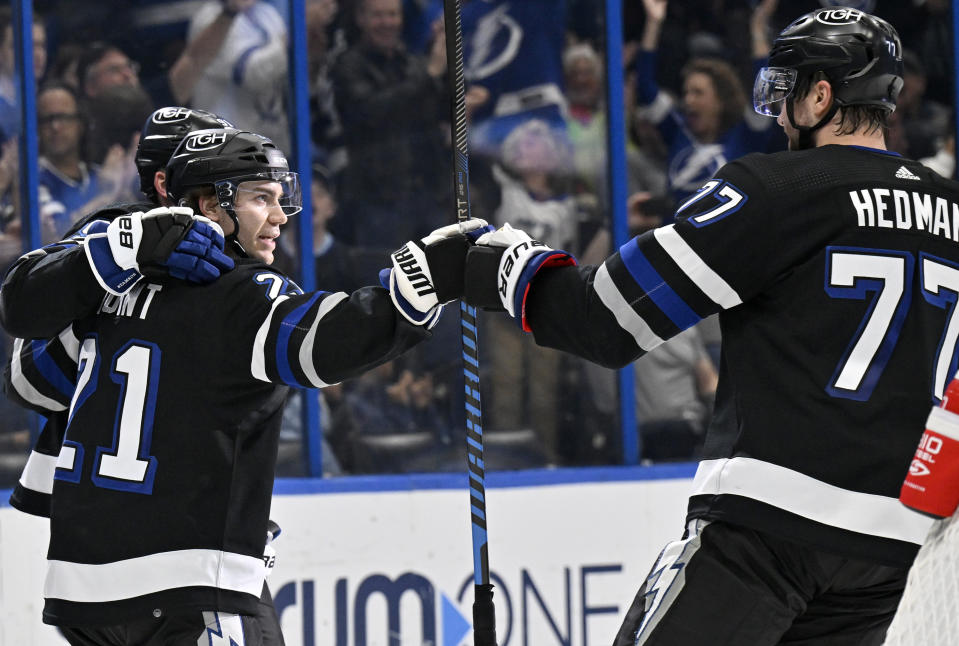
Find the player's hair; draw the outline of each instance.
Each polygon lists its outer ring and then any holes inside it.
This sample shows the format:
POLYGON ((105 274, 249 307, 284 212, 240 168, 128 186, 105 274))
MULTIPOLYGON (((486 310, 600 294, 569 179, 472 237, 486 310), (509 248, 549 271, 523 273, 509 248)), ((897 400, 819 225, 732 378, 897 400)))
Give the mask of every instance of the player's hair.
MULTIPOLYGON (((866 134, 888 129, 889 110, 872 105, 851 104, 840 106, 838 111, 839 119, 834 134, 847 135, 857 132, 864 127, 866 134)), ((820 71, 799 80, 794 91, 796 99, 802 99, 809 93, 815 84, 822 80, 832 83, 826 74, 820 71)))
POLYGON ((684 81, 691 75, 697 73, 703 74, 709 78, 712 83, 721 105, 720 118, 718 133, 723 133, 743 118, 743 113, 747 105, 745 90, 733 67, 724 61, 710 58, 696 58, 689 61, 681 70, 681 76, 684 81))
POLYGON ((195 187, 186 191, 184 195, 178 200, 179 205, 189 207, 197 214, 202 213, 199 204, 201 199, 215 195, 216 192, 212 186, 202 186, 200 187, 195 187))

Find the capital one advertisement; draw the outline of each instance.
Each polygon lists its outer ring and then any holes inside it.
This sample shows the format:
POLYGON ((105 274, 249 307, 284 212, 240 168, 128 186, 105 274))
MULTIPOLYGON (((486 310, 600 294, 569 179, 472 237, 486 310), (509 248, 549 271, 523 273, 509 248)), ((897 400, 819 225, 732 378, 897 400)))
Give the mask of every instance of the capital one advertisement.
MULTIPOLYGON (((459 646, 472 645, 473 555, 469 497, 465 472, 461 478, 453 474, 321 480, 284 480, 277 483, 271 516, 283 528, 274 545, 277 560, 268 581, 288 646, 459 646)), ((490 474, 487 490, 488 558, 494 597, 498 646, 558 645, 569 646, 608 645, 660 549, 681 534, 694 464, 653 467, 584 469, 490 474)), ((47 523, 4 506, 0 510, 1 644, 65 645, 55 630, 40 621, 47 523)))

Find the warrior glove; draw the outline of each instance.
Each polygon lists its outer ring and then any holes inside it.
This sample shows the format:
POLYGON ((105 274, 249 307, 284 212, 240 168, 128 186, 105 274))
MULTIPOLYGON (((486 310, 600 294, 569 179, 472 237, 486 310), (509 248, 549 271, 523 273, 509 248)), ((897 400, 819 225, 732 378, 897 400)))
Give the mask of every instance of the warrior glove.
POLYGON ((526 317, 526 302, 531 280, 541 268, 555 266, 573 266, 577 264, 575 258, 565 251, 552 249, 543 243, 533 239, 524 231, 512 228, 508 223, 498 230, 482 235, 476 242, 476 246, 470 249, 467 257, 466 268, 465 300, 469 303, 487 310, 505 311, 519 323, 524 331, 531 332, 526 317))
POLYGON ((137 212, 119 216, 108 225, 105 232, 92 234, 86 237, 85 249, 88 261, 98 282, 109 292, 116 295, 123 295, 144 276, 155 278, 171 277, 199 284, 209 283, 234 266, 233 260, 224 253, 224 239, 222 231, 217 224, 201 216, 194 216, 191 209, 184 207, 161 207, 145 212, 137 212))
POLYGON ((389 290, 393 302, 400 314, 413 324, 432 328, 439 319, 444 304, 463 296, 464 272, 467 252, 474 239, 492 229, 485 220, 474 218, 460 223, 441 227, 419 241, 410 241, 391 254, 392 267, 381 270, 379 276, 381 284, 389 290))
POLYGON ((901 490, 900 499, 907 507, 936 518, 944 518, 952 515, 959 504, 959 379, 953 379, 949 385, 939 407, 933 408, 927 420, 926 427, 901 490))

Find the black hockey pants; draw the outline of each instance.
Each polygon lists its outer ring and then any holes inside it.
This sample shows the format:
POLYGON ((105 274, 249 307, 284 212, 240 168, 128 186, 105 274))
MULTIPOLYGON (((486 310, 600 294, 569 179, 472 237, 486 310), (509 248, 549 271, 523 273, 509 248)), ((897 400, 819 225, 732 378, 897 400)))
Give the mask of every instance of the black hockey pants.
POLYGON ((904 589, 908 569, 846 558, 732 524, 692 520, 685 539, 669 544, 660 555, 628 611, 613 646, 881 646, 904 589))

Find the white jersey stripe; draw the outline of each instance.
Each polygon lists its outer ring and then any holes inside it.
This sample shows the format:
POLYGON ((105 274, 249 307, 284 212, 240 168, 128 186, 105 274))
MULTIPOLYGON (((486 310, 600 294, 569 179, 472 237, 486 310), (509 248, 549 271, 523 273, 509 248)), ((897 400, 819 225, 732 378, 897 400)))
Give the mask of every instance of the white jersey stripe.
POLYGON ((298 356, 301 368, 307 378, 314 387, 323 387, 331 385, 320 379, 313 364, 312 354, 317 328, 320 320, 332 309, 349 296, 343 292, 337 292, 326 297, 320 304, 313 321, 300 347, 298 356))
POLYGON ((50 411, 61 411, 66 410, 67 406, 40 393, 23 375, 20 355, 23 349, 24 340, 17 338, 14 342, 11 355, 10 370, 11 370, 10 381, 15 390, 25 401, 50 411))
POLYGON ((254 341, 251 363, 251 375, 255 378, 262 381, 269 382, 270 380, 267 375, 266 369, 265 345, 269 335, 272 319, 278 305, 290 297, 281 294, 274 302, 268 315, 256 333, 254 341))
POLYGON ((67 326, 58 336, 62 345, 70 358, 72 358, 75 362, 78 361, 80 345, 79 340, 73 330, 72 326, 67 326))
POLYGON ((896 498, 856 492, 825 483, 793 470, 752 458, 738 458, 707 460, 700 462, 694 479, 692 495, 730 494, 751 498, 823 524, 859 533, 903 541, 922 545, 934 520, 907 508, 896 498))
POLYGON ((78 602, 107 602, 126 599, 171 589, 198 586, 230 590, 260 596, 265 576, 265 568, 261 558, 214 550, 194 549, 167 552, 102 564, 88 564, 49 560, 43 597, 78 602))
POLYGON ((598 268, 594 277, 593 286, 602 303, 609 309, 621 327, 632 335, 640 349, 649 351, 664 342, 635 311, 623 297, 611 278, 605 262, 598 268))
POLYGON ((51 494, 58 457, 32 451, 22 472, 19 481, 23 488, 45 494, 51 494))
POLYGON ((674 224, 654 229, 654 236, 666 252, 706 296, 725 309, 737 306, 742 303, 742 299, 734 289, 704 262, 700 256, 687 244, 675 230, 674 224))

